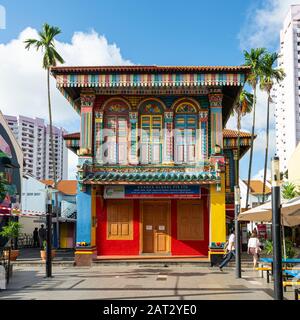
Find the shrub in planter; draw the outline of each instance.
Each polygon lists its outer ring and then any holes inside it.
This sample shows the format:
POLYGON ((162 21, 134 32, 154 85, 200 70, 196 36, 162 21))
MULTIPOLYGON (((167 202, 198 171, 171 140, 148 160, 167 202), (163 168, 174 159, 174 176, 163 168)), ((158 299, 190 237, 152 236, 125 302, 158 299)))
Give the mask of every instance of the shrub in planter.
POLYGON ((10 256, 10 260, 15 261, 17 258, 19 254, 19 251, 17 247, 17 240, 19 236, 22 226, 19 222, 10 220, 7 225, 3 227, 1 233, 0 231, 0 236, 2 236, 5 238, 7 238, 10 244, 11 250, 10 256))
MULTIPOLYGON (((40 251, 41 258, 43 262, 45 262, 47 258, 47 242, 45 239, 43 242, 43 250, 40 251)), ((54 258, 56 254, 56 250, 54 249, 52 249, 51 252, 51 257, 54 258)))

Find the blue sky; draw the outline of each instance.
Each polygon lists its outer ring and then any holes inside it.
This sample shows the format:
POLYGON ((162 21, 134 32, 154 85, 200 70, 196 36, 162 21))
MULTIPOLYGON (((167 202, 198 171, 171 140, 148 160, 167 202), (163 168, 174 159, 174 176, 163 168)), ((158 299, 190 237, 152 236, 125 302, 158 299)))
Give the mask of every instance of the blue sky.
POLYGON ((160 64, 164 65, 185 64, 238 64, 242 61, 237 34, 239 28, 245 19, 249 5, 249 1, 234 0, 230 1, 178 1, 174 0, 170 1, 152 0, 106 1, 96 0, 82 1, 77 0, 51 1, 28 0, 24 1, 12 0, 0 0, 1 4, 5 6, 7 14, 7 30, 1 34, 2 41, 8 41, 19 34, 23 29, 29 26, 39 29, 45 21, 53 25, 60 26, 63 32, 58 39, 65 41, 69 41, 75 31, 87 31, 94 29, 101 34, 105 35, 109 40, 116 43, 121 48, 123 56, 138 64, 160 64))
MULTIPOLYGON (((12 0, 0 0, 6 11, 6 29, 0 31, 0 59, 10 65, 5 71, 12 73, 15 65, 16 73, 34 63, 33 58, 23 51, 22 40, 27 34, 34 34, 35 30, 39 30, 44 22, 60 27, 63 33, 57 38, 66 57, 67 64, 102 64, 108 61, 111 64, 124 62, 137 64, 152 65, 238 65, 243 63, 243 49, 258 46, 263 46, 275 51, 278 46, 280 25, 290 3, 299 3, 299 0, 255 0, 207 1, 193 0, 177 1, 141 0, 105 1, 97 0, 81 1, 77 0, 51 1, 29 0, 24 1, 12 0), (87 42, 90 49, 84 49, 87 42), (89 54, 93 58, 85 57, 89 54)), ((2 113, 14 114, 21 113, 31 116, 39 116, 47 118, 46 113, 40 113, 41 107, 33 108, 34 103, 44 103, 44 98, 38 95, 45 88, 41 86, 38 94, 34 80, 30 83, 20 73, 18 88, 28 95, 21 100, 31 105, 32 98, 32 108, 20 107, 20 102, 0 91, 2 113)), ((54 113, 54 121, 58 125, 62 125, 70 132, 79 129, 79 118, 75 118, 68 104, 60 96, 53 100, 61 108, 54 113), (61 118, 61 114, 65 114, 65 118, 61 118)), ((252 172, 256 175, 263 166, 264 113, 258 110, 258 129, 259 139, 255 152, 252 172)), ((247 176, 248 157, 246 155, 241 163, 241 175, 243 179, 247 176)), ((247 117, 243 125, 244 129, 250 130, 251 118, 247 117)), ((263 109, 266 101, 262 95, 258 104, 258 109, 263 109)), ((45 80, 41 73, 37 86, 45 80)), ((4 91, 15 90, 15 87, 8 87, 4 91)), ((0 84, 4 73, 0 71, 0 84)), ((270 153, 274 156, 274 143, 270 153)), ((31 78, 36 77, 36 73, 32 73, 31 78)), ((236 124, 232 119, 230 125, 236 124)), ((270 138, 274 142, 274 135, 270 138)))

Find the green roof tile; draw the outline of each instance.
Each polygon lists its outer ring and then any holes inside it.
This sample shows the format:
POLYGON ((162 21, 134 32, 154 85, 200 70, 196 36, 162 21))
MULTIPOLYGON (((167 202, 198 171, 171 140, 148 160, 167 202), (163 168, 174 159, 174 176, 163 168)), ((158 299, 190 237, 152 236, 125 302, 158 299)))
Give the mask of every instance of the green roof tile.
POLYGON ((192 173, 180 172, 134 172, 127 173, 113 172, 97 172, 92 174, 88 174, 86 178, 83 181, 87 183, 90 181, 98 182, 105 181, 114 182, 112 181, 147 182, 189 182, 193 181, 197 182, 202 181, 216 181, 221 179, 216 175, 216 172, 196 172, 192 173))

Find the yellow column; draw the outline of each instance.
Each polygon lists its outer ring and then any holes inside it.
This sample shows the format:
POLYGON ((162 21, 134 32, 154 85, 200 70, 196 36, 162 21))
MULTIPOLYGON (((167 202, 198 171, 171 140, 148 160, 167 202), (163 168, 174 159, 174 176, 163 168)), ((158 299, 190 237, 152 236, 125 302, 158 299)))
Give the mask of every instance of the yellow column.
POLYGON ((210 233, 209 254, 212 262, 212 255, 216 255, 222 256, 224 252, 223 247, 226 240, 226 221, 225 198, 225 173, 220 173, 221 179, 221 189, 216 185, 211 185, 210 188, 210 233))

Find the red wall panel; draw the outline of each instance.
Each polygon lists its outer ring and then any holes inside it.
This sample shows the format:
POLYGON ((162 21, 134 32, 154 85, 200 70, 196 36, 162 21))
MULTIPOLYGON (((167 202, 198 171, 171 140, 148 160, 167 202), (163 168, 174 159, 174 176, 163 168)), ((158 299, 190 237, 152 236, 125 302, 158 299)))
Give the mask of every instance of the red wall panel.
POLYGON ((172 255, 193 255, 208 256, 209 234, 209 220, 207 200, 207 195, 202 197, 204 212, 204 240, 177 240, 177 201, 172 199, 171 206, 171 233, 172 237, 171 244, 171 251, 172 255))
MULTIPOLYGON (((133 240, 107 240, 107 209, 105 199, 103 202, 103 208, 101 208, 100 199, 97 198, 96 202, 97 218, 97 249, 98 255, 139 255, 140 237, 139 223, 140 215, 140 204, 139 200, 133 200, 134 202, 133 206, 134 210, 133 216, 134 220, 133 225, 133 240)), ((208 255, 209 233, 209 217, 207 200, 207 196, 205 194, 202 198, 204 203, 203 207, 204 209, 204 241, 189 241, 177 240, 177 200, 171 200, 171 251, 172 255, 189 255, 206 256, 208 255)))
POLYGON ((138 255, 139 253, 139 200, 134 200, 133 206, 134 210, 133 217, 133 240, 107 240, 107 209, 105 199, 103 202, 103 207, 101 210, 100 199, 96 199, 97 221, 97 249, 98 255, 138 255))

